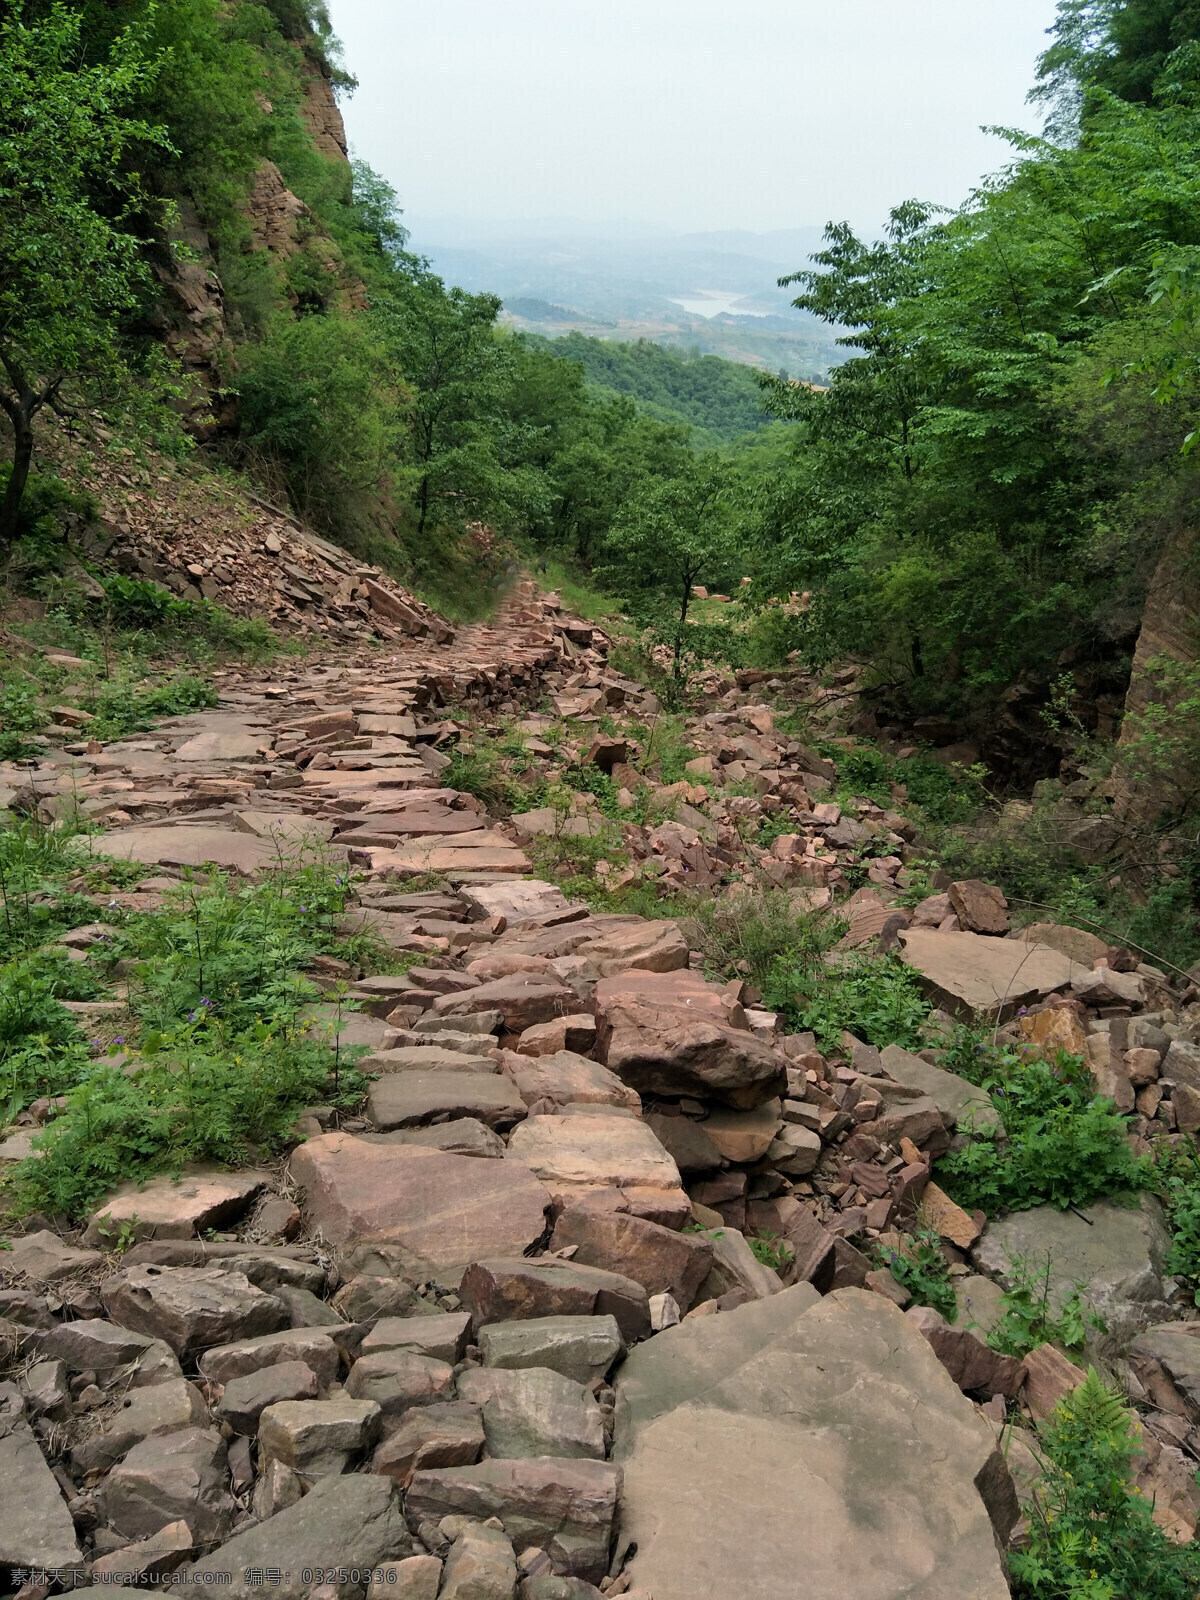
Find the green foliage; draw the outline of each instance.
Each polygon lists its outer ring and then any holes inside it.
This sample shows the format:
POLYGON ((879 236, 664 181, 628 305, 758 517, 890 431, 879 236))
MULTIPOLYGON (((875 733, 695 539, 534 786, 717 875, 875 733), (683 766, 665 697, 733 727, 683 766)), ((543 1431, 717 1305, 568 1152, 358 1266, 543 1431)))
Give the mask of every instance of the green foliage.
POLYGON ((1018 1256, 1010 1262, 1008 1274, 1010 1285, 1002 1297, 1003 1316, 986 1338, 989 1346, 1003 1354, 1021 1359, 1040 1344, 1050 1342, 1067 1351, 1082 1351, 1089 1329, 1105 1332, 1105 1323, 1090 1311, 1082 1297, 1083 1285, 1077 1285, 1056 1312, 1051 1302, 1052 1261, 1048 1253, 1043 1269, 1035 1269, 1027 1259, 1018 1256))
POLYGON ((746 1242, 755 1258, 759 1263, 778 1273, 783 1273, 795 1259, 793 1249, 786 1240, 762 1231, 747 1237, 746 1242))
POLYGON ((983 1209, 989 1216, 1049 1203, 1062 1209, 1083 1207, 1099 1197, 1132 1192, 1145 1186, 1151 1173, 1147 1163, 1131 1154, 1125 1121, 1108 1100, 1095 1098, 1087 1063, 1060 1052, 1051 1060, 1023 1058, 1010 1051, 978 1045, 973 1064, 961 1049, 954 1057, 955 1068, 988 1092, 1003 1124, 1003 1138, 993 1130, 977 1129, 965 1148, 944 1157, 939 1164, 941 1179, 954 1199, 968 1210, 983 1209))
POLYGON ((350 1069, 335 1083, 335 1059, 326 1046, 283 1024, 262 1022, 234 1036, 218 1025, 200 1021, 179 1027, 159 1042, 144 1066, 132 1075, 103 1061, 90 1065, 69 1093, 67 1107, 36 1140, 41 1154, 21 1164, 14 1181, 17 1207, 80 1215, 95 1205, 117 1182, 181 1169, 186 1162, 208 1160, 238 1165, 268 1156, 285 1142, 299 1107, 354 1094, 362 1080, 350 1069))
POLYGON ((80 853, 75 832, 69 828, 48 829, 31 820, 0 827, 0 959, 7 959, 47 944, 65 931, 94 919, 95 906, 85 896, 65 890, 62 882, 82 871, 88 858, 80 853))
POLYGON ((764 424, 763 396, 753 368, 715 356, 670 349, 644 339, 631 342, 595 339, 575 332, 549 341, 527 336, 529 342, 563 360, 580 363, 591 385, 635 397, 650 416, 667 423, 681 423, 695 428, 706 446, 727 443, 764 424))
POLYGON ((35 688, 28 682, 9 672, 0 683, 0 760, 10 761, 26 759, 38 752, 42 747, 36 735, 50 719, 39 705, 35 688))
POLYGON ((854 954, 819 965, 796 962, 790 955, 777 957, 767 977, 763 1002, 772 1009, 784 1012, 792 1028, 811 1030, 825 1049, 839 1047, 844 1030, 880 1048, 892 1043, 914 1050, 923 1046, 923 1026, 930 1009, 912 969, 890 953, 878 956, 854 954))
POLYGON ((219 698, 209 682, 191 675, 182 674, 165 682, 146 688, 138 688, 125 678, 110 679, 100 684, 93 702, 95 719, 89 726, 89 734, 104 740, 115 739, 132 732, 151 730, 161 718, 215 706, 219 698))
POLYGON ((953 1287, 948 1275, 949 1265, 936 1232, 929 1229, 920 1229, 907 1240, 902 1250, 876 1246, 875 1255, 880 1265, 885 1266, 901 1286, 907 1290, 916 1304, 933 1307, 951 1324, 957 1320, 957 1304, 953 1287))
POLYGON ((691 948, 702 951, 706 970, 715 977, 730 978, 743 976, 766 991, 773 972, 780 969, 809 971, 819 963, 822 953, 844 930, 844 925, 793 911, 785 891, 770 889, 733 896, 701 898, 689 906, 681 927, 691 948))
POLYGON ((1192 1600, 1200 1580, 1200 1547, 1176 1544, 1152 1521, 1152 1508, 1133 1485, 1134 1460, 1142 1448, 1134 1420, 1119 1395, 1107 1387, 1092 1368, 1083 1383, 1062 1399, 1053 1414, 1037 1427, 1044 1474, 1035 1489, 1027 1547, 1009 1554, 1010 1568, 1021 1600, 1192 1600))
POLYGON ((130 112, 156 68, 135 28, 117 35, 104 61, 82 68, 79 62, 82 17, 62 3, 27 18, 25 7, 9 4, 0 20, 0 369, 0 404, 14 430, 14 459, 0 512, 0 541, 7 546, 17 534, 19 510, 32 455, 34 421, 45 406, 61 406, 68 386, 116 389, 132 376, 129 353, 121 338, 121 318, 132 311, 148 274, 139 254, 138 212, 162 210, 141 188, 134 164, 144 150, 167 147, 166 133, 130 112))
POLYGON ((714 585, 731 575, 739 554, 730 470, 714 456, 702 456, 676 480, 651 486, 622 512, 605 542, 605 561, 598 576, 621 596, 630 615, 670 649, 676 682, 682 679, 687 658, 710 659, 729 647, 729 627, 689 622, 693 586, 714 585))

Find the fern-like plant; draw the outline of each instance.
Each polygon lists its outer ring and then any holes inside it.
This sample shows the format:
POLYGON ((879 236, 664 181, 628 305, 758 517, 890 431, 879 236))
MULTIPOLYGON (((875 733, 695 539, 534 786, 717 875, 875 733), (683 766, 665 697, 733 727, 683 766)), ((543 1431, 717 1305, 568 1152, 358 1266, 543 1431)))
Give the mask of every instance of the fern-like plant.
POLYGON ((1065 1398, 1038 1430, 1043 1459, 1043 1477, 1034 1491, 1027 1548, 1009 1556, 1016 1594, 1024 1600, 1194 1600, 1200 1583, 1200 1546, 1174 1544, 1152 1520, 1152 1507, 1133 1485, 1133 1458, 1140 1452, 1132 1416, 1121 1398, 1090 1368, 1083 1383, 1065 1398))

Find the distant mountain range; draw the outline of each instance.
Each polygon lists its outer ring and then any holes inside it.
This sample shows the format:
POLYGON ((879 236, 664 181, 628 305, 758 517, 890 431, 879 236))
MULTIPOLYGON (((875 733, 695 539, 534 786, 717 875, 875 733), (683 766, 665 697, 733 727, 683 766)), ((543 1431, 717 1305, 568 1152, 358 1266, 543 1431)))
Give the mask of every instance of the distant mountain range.
POLYGON ((841 357, 829 328, 791 306, 794 291, 778 288, 777 278, 804 266, 820 244, 822 229, 810 227, 759 234, 734 231, 661 236, 620 223, 605 231, 565 219, 509 224, 449 218, 408 217, 412 248, 429 257, 435 269, 447 280, 474 292, 490 291, 501 295, 509 321, 552 336, 574 330, 609 339, 649 338, 669 346, 692 347, 801 378, 819 378, 841 357))

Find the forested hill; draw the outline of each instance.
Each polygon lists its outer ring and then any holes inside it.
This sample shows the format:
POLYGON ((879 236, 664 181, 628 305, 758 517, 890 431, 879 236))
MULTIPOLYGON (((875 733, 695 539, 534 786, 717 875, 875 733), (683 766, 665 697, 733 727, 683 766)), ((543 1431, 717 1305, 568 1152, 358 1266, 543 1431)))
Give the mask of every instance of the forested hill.
POLYGON ((669 349, 645 339, 629 342, 601 339, 574 332, 554 340, 527 334, 529 340, 556 357, 581 364, 591 384, 634 397, 650 415, 662 421, 688 424, 697 430, 698 442, 715 445, 732 441, 767 422, 763 393, 753 368, 715 356, 669 349))

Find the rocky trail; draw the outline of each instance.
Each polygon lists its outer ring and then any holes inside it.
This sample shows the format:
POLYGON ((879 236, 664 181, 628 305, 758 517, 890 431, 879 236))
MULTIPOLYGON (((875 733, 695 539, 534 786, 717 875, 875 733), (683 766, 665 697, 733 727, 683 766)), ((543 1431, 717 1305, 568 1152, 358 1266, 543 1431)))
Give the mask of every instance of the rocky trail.
MULTIPOLYGON (((1016 1212, 993 1224, 957 1206, 931 1176, 951 1142, 999 1120, 986 1094, 939 1063, 954 1018, 984 1020, 1030 1051, 1073 1050, 1129 1119, 1133 1145, 1200 1127, 1200 1007, 1196 988, 1079 929, 1043 924, 1014 935, 1002 895, 982 882, 949 884, 914 908, 895 903, 912 830, 900 814, 825 800, 837 769, 775 728, 763 688, 745 682, 695 727, 709 747, 692 774, 737 766, 758 799, 664 784, 670 817, 626 830, 636 871, 671 887, 713 888, 738 860, 814 909, 834 905, 849 922, 840 950, 894 948, 938 1007, 929 1049, 877 1048, 847 1034, 834 1051, 784 1027, 745 982, 711 982, 678 921, 599 913, 531 874, 530 840, 563 824, 534 811, 504 821, 440 781, 459 730, 449 710, 528 719, 549 694, 594 763, 623 783, 629 744, 594 725, 599 712, 645 696, 607 670, 605 636, 523 584, 488 626, 416 629, 340 664, 224 674, 219 706, 101 747, 77 716, 47 757, 0 772, 5 805, 47 823, 77 814, 104 825, 94 849, 146 871, 62 940, 80 960, 105 937, 104 909, 154 910, 188 870, 213 866, 250 880, 318 848, 356 875, 343 926, 418 959, 404 974, 369 977, 329 956, 308 971, 326 996, 308 1008, 314 1031, 365 1049, 366 1101, 355 1116, 309 1107, 287 1161, 239 1172, 212 1167, 120 1187, 76 1230, 33 1216, 0 1257, 0 1591, 30 1599, 76 1583, 407 1600, 685 1600, 806 1594, 814 1600, 1005 1600, 1008 1549, 1039 1466, 1015 1421, 1044 1418, 1084 1373, 1050 1342, 1018 1360, 987 1345, 1015 1259, 1049 1252, 1056 1300, 1081 1283, 1108 1330, 1096 1348, 1142 1411, 1140 1483, 1172 1537, 1192 1538, 1200 1508, 1200 1323, 1166 1270, 1167 1235, 1157 1201, 1016 1212), (960 1316, 950 1324, 879 1263, 918 1220, 940 1238, 960 1316), (793 831, 752 850, 736 822, 782 810, 793 831), (845 868, 871 838, 869 884, 848 897, 845 868)), ((0 1160, 26 1159, 50 1104, 37 1105, 0 1143, 0 1160)), ((70 1003, 90 1033, 121 1000, 70 1003)))

